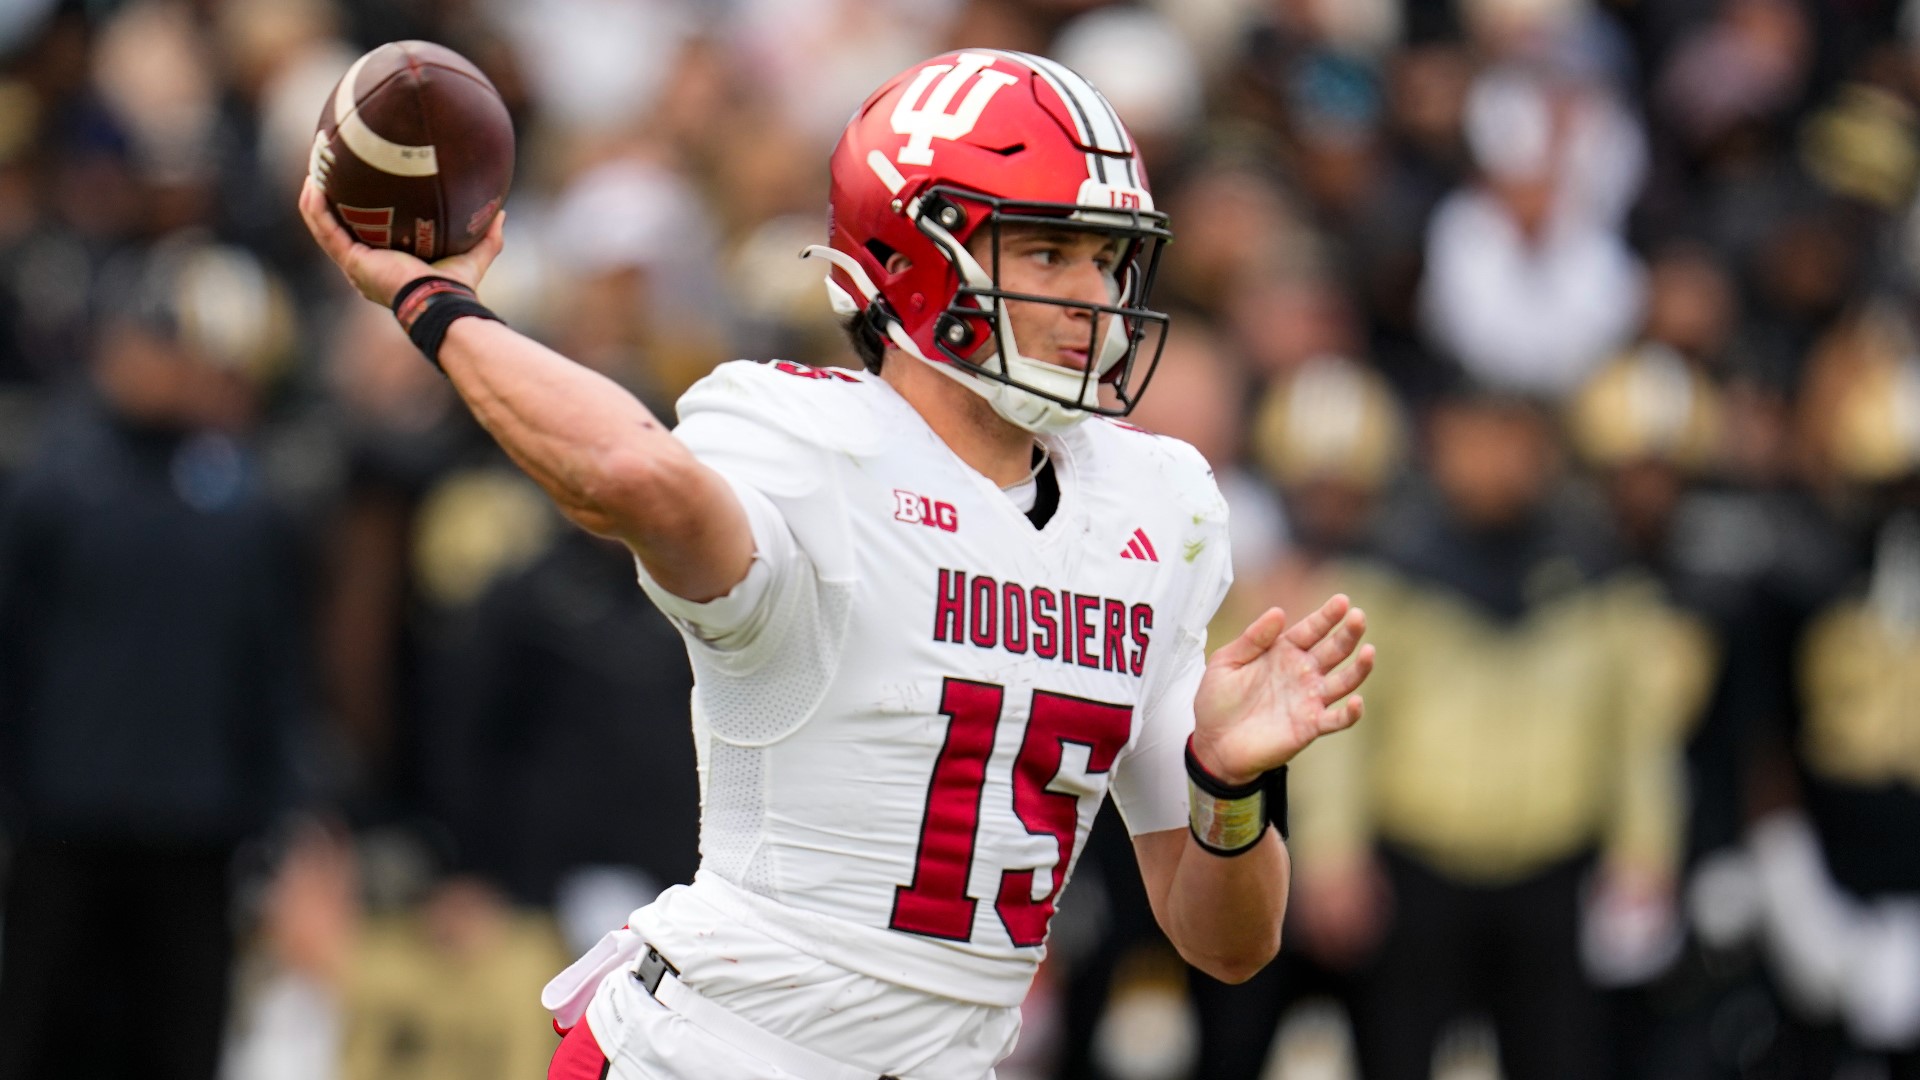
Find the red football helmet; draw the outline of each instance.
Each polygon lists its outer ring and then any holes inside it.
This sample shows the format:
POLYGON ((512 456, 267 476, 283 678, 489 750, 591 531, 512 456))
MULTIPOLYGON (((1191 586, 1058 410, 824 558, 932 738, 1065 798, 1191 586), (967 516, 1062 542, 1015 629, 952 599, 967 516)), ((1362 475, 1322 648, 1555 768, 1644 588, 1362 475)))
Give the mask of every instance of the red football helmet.
POLYGON ((829 243, 804 252, 831 261, 828 287, 838 313, 865 321, 884 340, 956 377, 990 401, 1003 418, 1034 432, 1060 429, 1092 413, 1125 416, 1144 389, 1158 360, 1168 316, 1145 307, 1163 243, 1170 239, 1166 215, 1156 212, 1136 146, 1110 105, 1088 82, 1056 62, 1028 54, 996 50, 966 50, 930 59, 892 78, 863 104, 832 153, 829 243), (1106 304, 1004 292, 999 285, 1001 230, 1008 223, 1037 223, 1099 233, 1124 243, 1106 304), (1090 310, 1089 366, 1083 371, 1031 359, 1019 353, 1004 302, 1010 299, 1090 310), (982 227, 992 231, 986 267, 965 246, 982 227), (887 266, 895 253, 911 263, 894 274, 887 266), (1101 401, 1102 383, 1113 387, 1113 402, 1101 401))

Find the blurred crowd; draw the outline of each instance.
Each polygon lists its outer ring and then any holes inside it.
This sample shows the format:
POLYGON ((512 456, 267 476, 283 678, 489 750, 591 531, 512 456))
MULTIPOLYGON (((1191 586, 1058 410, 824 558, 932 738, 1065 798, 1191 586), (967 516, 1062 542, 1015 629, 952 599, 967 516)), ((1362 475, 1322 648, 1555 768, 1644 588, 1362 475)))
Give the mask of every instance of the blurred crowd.
POLYGON ((860 98, 897 69, 957 44, 1045 52, 1090 77, 1134 129, 1175 232, 1155 295, 1175 326, 1135 422, 1199 446, 1231 501, 1237 583, 1216 629, 1344 589, 1368 610, 1381 657, 1361 727, 1311 748, 1292 769, 1294 888, 1282 960, 1236 988, 1185 971, 1157 935, 1116 820, 1090 838, 1003 1078, 1871 1078, 1920 1077, 1920 3, 1882 0, 8 0, 0 18, 0 1079, 114 1075, 271 1080, 539 1077, 555 1044, 536 996, 548 974, 696 864, 697 797, 679 638, 642 598, 625 552, 565 526, 483 435, 386 314, 354 297, 308 241, 293 209, 323 101, 355 56, 383 40, 430 38, 473 58, 509 102, 520 140, 505 249, 482 294, 510 323, 622 383, 660 412, 714 364, 737 357, 856 364, 801 247, 825 234, 826 152, 860 98))

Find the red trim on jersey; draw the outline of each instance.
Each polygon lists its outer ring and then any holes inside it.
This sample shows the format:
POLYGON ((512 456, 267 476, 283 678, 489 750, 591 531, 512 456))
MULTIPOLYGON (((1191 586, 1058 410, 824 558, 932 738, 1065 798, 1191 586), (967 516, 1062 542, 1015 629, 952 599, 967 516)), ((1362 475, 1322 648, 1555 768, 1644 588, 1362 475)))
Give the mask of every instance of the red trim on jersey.
POLYGON ((610 1063, 584 1017, 579 1023, 569 1030, 552 1058, 547 1076, 549 1080, 606 1080, 610 1070, 610 1063))

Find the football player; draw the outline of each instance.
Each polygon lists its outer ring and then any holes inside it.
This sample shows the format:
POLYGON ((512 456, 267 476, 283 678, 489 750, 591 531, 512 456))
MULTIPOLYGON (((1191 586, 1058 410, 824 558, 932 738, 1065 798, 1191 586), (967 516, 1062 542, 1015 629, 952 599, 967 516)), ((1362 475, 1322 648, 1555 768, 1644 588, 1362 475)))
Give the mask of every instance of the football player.
POLYGON ((865 101, 833 153, 828 245, 814 247, 866 371, 741 362, 723 365, 682 397, 673 432, 611 381, 504 327, 471 292, 501 246, 499 223, 473 252, 434 265, 355 243, 309 183, 300 206, 314 237, 367 298, 388 305, 489 431, 576 523, 633 548, 643 588, 680 626, 695 670, 694 719, 703 794, 702 865, 692 884, 672 887, 549 984, 543 999, 567 1034, 550 1075, 563 1078, 899 1078, 980 1080, 1007 1054, 1072 861, 1109 789, 1126 819, 1160 925, 1189 962, 1225 980, 1245 980, 1276 954, 1290 871, 1282 837, 1285 763, 1305 745, 1360 718, 1356 689, 1373 665, 1362 613, 1338 595, 1292 626, 1274 609, 1207 660, 1204 631, 1230 580, 1224 504, 1202 459, 1187 445, 1118 423, 1149 380, 1167 319, 1147 306, 1157 255, 1169 237, 1131 138, 1103 97, 1073 72, 1037 56, 977 49, 936 57, 897 75, 865 101))

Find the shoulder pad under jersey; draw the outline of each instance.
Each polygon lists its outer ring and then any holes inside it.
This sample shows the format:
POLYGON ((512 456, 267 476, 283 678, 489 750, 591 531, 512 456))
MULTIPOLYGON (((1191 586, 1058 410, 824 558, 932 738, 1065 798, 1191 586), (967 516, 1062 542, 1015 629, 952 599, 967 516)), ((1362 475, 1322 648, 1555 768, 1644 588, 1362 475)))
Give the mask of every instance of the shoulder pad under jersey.
POLYGON ((814 367, 790 361, 755 362, 742 360, 722 364, 692 386, 676 404, 679 422, 685 424, 705 413, 726 414, 751 421, 756 427, 817 448, 860 455, 875 451, 882 443, 880 419, 876 412, 877 378, 866 373, 831 367, 814 367))
POLYGON ((1128 486, 1174 500, 1185 513, 1224 526, 1228 507, 1209 464, 1193 446, 1175 437, 1157 434, 1121 421, 1099 418, 1084 423, 1100 467, 1127 478, 1128 486))

